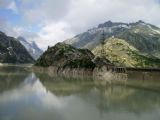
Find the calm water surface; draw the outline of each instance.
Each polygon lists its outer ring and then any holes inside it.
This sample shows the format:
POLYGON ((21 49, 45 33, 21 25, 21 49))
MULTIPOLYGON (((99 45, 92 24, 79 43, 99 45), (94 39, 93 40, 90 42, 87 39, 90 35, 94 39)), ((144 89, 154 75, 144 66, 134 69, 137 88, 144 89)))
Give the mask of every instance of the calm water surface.
POLYGON ((28 71, 25 67, 15 67, 12 66, 8 67, 0 67, 0 120, 160 120, 160 73, 135 73, 131 72, 127 74, 128 79, 118 83, 109 85, 103 82, 94 80, 90 78, 78 78, 52 77, 46 74, 37 74, 33 72, 28 71))

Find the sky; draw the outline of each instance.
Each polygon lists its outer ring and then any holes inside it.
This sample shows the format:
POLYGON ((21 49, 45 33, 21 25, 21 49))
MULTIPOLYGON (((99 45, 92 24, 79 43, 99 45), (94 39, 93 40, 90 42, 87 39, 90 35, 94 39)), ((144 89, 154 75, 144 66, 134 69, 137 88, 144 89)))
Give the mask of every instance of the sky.
POLYGON ((91 28, 95 27, 99 24, 110 20, 114 22, 125 22, 129 23, 139 21, 137 20, 142 20, 146 22, 160 27, 160 0, 0 0, 0 31, 5 32, 7 35, 15 37, 21 36, 25 38, 26 40, 31 41, 35 41, 41 49, 45 50, 48 46, 52 46, 58 42, 64 41, 66 39, 70 38, 91 28))

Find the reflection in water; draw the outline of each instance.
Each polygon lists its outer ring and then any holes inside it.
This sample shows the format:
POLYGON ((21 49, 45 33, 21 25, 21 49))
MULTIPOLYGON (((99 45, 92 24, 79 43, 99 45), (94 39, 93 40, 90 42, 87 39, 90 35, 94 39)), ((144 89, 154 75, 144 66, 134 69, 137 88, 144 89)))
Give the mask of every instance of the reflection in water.
POLYGON ((23 80, 28 76, 29 72, 25 70, 25 68, 20 67, 8 66, 10 67, 2 66, 0 68, 0 93, 6 90, 11 89, 15 87, 23 81, 21 80, 23 80))
MULTIPOLYGON (((158 92, 150 91, 143 89, 138 89, 131 87, 121 85, 103 86, 95 84, 92 80, 88 79, 84 80, 78 80, 72 79, 68 80, 68 78, 60 77, 51 78, 45 74, 46 75, 42 75, 31 73, 25 73, 29 75, 26 77, 22 76, 21 82, 17 82, 11 87, 4 89, 0 92, 0 120, 118 120, 160 120, 160 95, 158 92)), ((10 76, 11 81, 14 81, 16 78, 10 76)), ((0 79, 1 83, 6 82, 0 78, 0 79)))

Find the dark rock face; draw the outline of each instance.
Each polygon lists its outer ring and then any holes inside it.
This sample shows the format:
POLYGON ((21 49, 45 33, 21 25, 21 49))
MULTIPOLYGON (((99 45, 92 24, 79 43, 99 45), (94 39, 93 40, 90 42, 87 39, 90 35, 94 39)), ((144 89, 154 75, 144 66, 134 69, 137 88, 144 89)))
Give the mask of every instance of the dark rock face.
POLYGON ((96 67, 100 67, 107 66, 113 67, 115 65, 111 63, 108 59, 100 57, 96 57, 92 60, 96 65, 96 67))
POLYGON ((46 67, 52 66, 60 68, 80 68, 93 69, 95 67, 95 63, 91 61, 94 57, 94 56, 89 50, 85 49, 77 49, 69 45, 62 43, 58 43, 53 47, 49 47, 37 61, 35 65, 37 66, 41 66, 46 67))
POLYGON ((34 61, 33 59, 22 44, 14 38, 12 37, 10 37, 6 35, 2 32, 0 32, 0 63, 33 63, 34 61))

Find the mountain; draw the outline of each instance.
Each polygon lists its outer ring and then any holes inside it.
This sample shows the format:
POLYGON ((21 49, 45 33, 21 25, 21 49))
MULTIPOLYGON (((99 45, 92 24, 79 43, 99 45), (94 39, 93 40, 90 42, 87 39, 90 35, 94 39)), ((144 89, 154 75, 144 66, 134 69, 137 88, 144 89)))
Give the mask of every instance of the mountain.
POLYGON ((35 42, 30 43, 22 37, 18 37, 17 40, 19 40, 22 45, 25 46, 25 47, 32 57, 36 60, 38 59, 43 52, 37 45, 35 42))
POLYGON ((153 57, 141 54, 140 53, 138 49, 137 49, 133 46, 128 43, 124 40, 123 39, 113 38, 112 37, 107 39, 104 42, 104 44, 99 45, 92 50, 93 54, 97 56, 104 56, 117 66, 133 67, 136 68, 159 68, 160 66, 160 59, 157 58, 152 56, 153 57))
MULTIPOLYGON (((156 60, 160 59, 160 28, 157 27, 148 23, 146 23, 140 20, 134 23, 130 23, 114 22, 108 21, 102 24, 99 24, 98 26, 78 35, 70 39, 65 40, 64 43, 72 45, 75 47, 80 48, 87 48, 93 51, 96 56, 98 52, 99 53, 97 49, 100 49, 100 45, 101 45, 102 41, 105 40, 105 46, 114 44, 115 40, 120 41, 124 41, 121 43, 125 46, 122 47, 126 47, 129 46, 135 50, 132 53, 136 54, 136 56, 134 59, 134 63, 131 63, 135 55, 131 55, 131 57, 128 53, 127 63, 122 63, 122 61, 118 61, 120 63, 114 62, 118 64, 134 67, 139 63, 141 67, 146 66, 147 68, 146 62, 145 64, 144 62, 142 66, 142 62, 138 62, 137 56, 140 59, 138 56, 141 56, 141 59, 150 59, 150 60, 145 62, 153 61, 157 64, 156 60), (107 40, 109 42, 107 45, 107 40), (98 48, 94 48, 98 46, 99 46, 98 48), (110 39, 112 38, 116 38, 114 39, 110 39)), ((115 59, 119 60, 122 58, 120 57, 126 58, 123 56, 121 56, 117 54, 117 58, 115 59)), ((108 56, 111 58, 106 58, 111 61, 115 61, 112 56, 108 56)), ((118 49, 116 45, 116 48, 112 48, 112 50, 117 51, 118 49)), ((111 55, 113 53, 111 53, 106 52, 111 55)), ((147 65, 150 66, 156 66, 152 64, 153 65, 147 65)))
POLYGON ((76 49, 76 48, 66 44, 62 43, 57 43, 55 46, 51 47, 49 47, 37 61, 35 65, 37 66, 41 66, 45 67, 52 66, 60 68, 89 68, 91 69, 95 67, 95 65, 92 61, 92 60, 94 57, 94 56, 91 51, 90 51, 86 49, 76 49))
POLYGON ((153 55, 160 58, 160 28, 157 27, 153 25, 140 21, 133 23, 128 23, 114 22, 108 21, 104 23, 99 25, 96 27, 78 35, 70 39, 65 40, 64 43, 73 45, 74 46, 80 48, 87 48, 91 50, 101 43, 102 35, 104 31, 104 35, 105 39, 108 38, 113 37, 121 39, 123 39, 140 51, 141 53, 153 55))
POLYGON ((33 63, 34 61, 34 60, 30 55, 22 44, 16 39, 12 37, 7 36, 7 35, 2 32, 0 32, 0 63, 33 63))

